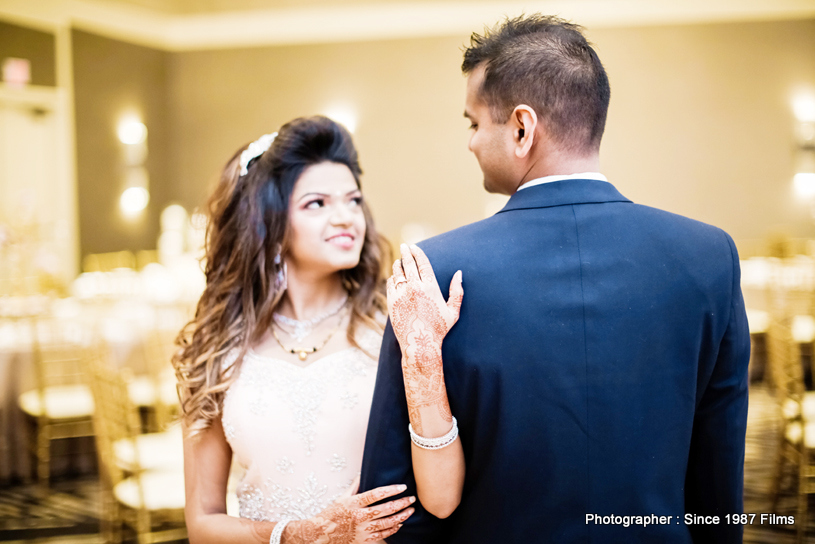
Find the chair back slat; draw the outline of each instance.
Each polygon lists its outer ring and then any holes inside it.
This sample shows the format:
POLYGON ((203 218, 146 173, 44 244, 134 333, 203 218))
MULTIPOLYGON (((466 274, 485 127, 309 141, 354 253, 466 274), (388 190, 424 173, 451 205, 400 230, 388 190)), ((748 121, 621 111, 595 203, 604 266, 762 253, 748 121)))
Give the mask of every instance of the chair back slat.
POLYGON ((772 319, 768 329, 767 337, 769 362, 774 393, 785 420, 801 420, 803 412, 803 402, 805 390, 802 364, 799 344, 795 340, 792 333, 792 319, 788 318, 772 319))
POLYGON ((33 322, 32 347, 35 370, 39 388, 42 392, 49 387, 87 384, 87 367, 89 355, 88 343, 89 339, 88 329, 81 323, 51 319, 40 319, 33 322))
MULTIPOLYGON (((114 444, 122 440, 134 440, 140 431, 140 421, 138 411, 129 399, 127 383, 121 372, 111 366, 107 361, 102 350, 95 350, 95 355, 90 366, 91 384, 96 409, 93 418, 100 464, 104 469, 113 486, 122 481, 125 475, 115 457, 114 444)), ((135 466, 138 466, 137 450, 134 445, 135 466)))
POLYGON ((153 330, 147 334, 143 344, 145 364, 155 394, 154 399, 154 407, 157 430, 162 431, 168 427, 172 421, 174 413, 178 412, 179 407, 177 397, 169 398, 165 392, 168 387, 168 382, 175 384, 174 370, 172 364, 172 357, 178 348, 175 344, 175 331, 153 330))

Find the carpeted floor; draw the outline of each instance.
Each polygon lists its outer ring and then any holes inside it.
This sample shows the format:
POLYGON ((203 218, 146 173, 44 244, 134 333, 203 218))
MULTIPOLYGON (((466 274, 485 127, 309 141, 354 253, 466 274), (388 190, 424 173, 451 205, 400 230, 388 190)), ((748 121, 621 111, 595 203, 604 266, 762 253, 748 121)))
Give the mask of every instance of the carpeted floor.
MULTIPOLYGON (((99 512, 101 501, 100 483, 97 478, 84 477, 52 482, 50 491, 45 498, 37 485, 17 486, 0 488, 0 544, 26 543, 49 544, 102 544, 103 541, 99 534, 99 512)), ((124 543, 136 543, 132 532, 125 530, 124 543)), ((187 543, 186 539, 175 544, 187 543)))
POLYGON ((50 493, 45 498, 37 486, 16 486, 0 490, 0 542, 102 542, 97 536, 99 529, 99 480, 86 478, 54 482, 50 493))
MULTIPOLYGON (((51 493, 43 500, 36 486, 7 486, 0 489, 0 542, 7 544, 15 542, 62 543, 101 543, 98 533, 99 484, 96 479, 85 478, 54 482, 51 493)), ((745 462, 745 512, 756 515, 752 524, 745 526, 744 542, 748 544, 791 544, 795 542, 795 531, 793 527, 774 525, 767 523, 762 524, 760 514, 771 513, 769 492, 773 475, 777 442, 777 407, 767 389, 758 384, 751 391, 745 462)), ((778 515, 794 515, 796 503, 792 489, 787 489, 781 498, 778 515)), ((815 543, 815 498, 810 503, 807 542, 815 543)))

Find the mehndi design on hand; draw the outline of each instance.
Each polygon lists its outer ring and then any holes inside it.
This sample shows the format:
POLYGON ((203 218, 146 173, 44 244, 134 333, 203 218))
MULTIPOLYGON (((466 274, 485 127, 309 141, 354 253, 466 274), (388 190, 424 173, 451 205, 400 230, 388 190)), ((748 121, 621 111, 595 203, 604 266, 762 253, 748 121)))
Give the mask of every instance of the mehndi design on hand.
POLYGON ((415 431, 422 435, 420 408, 436 406, 444 421, 452 422, 444 379, 441 348, 443 339, 458 319, 463 296, 460 270, 451 279, 449 300, 445 302, 429 261, 421 249, 415 246, 409 247, 402 245, 402 259, 395 262, 393 268, 394 275, 387 282, 388 302, 392 325, 403 354, 403 370, 410 421, 415 431))
POLYGON ((305 520, 289 523, 283 534, 282 544, 352 544, 379 541, 396 533, 404 521, 408 519, 414 510, 408 507, 415 501, 414 497, 406 497, 372 507, 368 506, 406 490, 404 485, 395 485, 373 489, 364 493, 340 498, 317 516, 305 520))

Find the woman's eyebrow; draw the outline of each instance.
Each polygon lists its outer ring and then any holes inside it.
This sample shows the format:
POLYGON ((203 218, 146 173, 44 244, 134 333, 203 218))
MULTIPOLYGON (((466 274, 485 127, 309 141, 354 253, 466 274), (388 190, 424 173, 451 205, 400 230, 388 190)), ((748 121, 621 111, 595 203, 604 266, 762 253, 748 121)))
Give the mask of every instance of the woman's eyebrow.
MULTIPOLYGON (((312 192, 308 192, 297 199, 298 203, 299 202, 308 197, 318 196, 325 198, 332 196, 328 193, 312 192)), ((350 194, 361 192, 360 188, 355 188, 345 193, 345 196, 352 195, 350 194)))
POLYGON ((297 199, 298 202, 308 197, 315 196, 325 197, 329 196, 331 196, 325 193, 314 192, 310 192, 303 195, 297 199))

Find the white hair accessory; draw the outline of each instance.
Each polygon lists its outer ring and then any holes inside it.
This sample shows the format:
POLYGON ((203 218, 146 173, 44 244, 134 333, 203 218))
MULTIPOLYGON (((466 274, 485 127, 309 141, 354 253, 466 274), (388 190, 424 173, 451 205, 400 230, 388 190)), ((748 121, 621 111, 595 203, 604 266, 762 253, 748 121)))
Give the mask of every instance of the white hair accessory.
POLYGON ((278 133, 275 132, 270 134, 265 134, 252 143, 241 153, 240 160, 240 167, 241 165, 240 175, 243 176, 248 173, 248 165, 251 160, 263 154, 271 145, 278 133))

